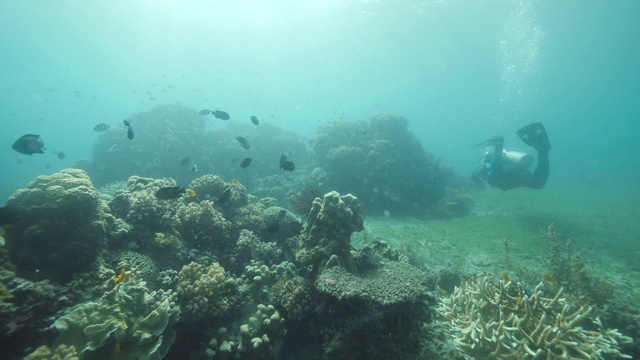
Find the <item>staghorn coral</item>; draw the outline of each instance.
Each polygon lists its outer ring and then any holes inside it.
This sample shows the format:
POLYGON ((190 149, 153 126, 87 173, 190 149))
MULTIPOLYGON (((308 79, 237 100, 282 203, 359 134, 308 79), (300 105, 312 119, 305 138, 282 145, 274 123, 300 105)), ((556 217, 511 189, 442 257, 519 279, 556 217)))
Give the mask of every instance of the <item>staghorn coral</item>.
POLYGON ((531 359, 544 357, 551 359, 579 358, 584 359, 599 359, 606 355, 621 358, 631 358, 619 352, 620 344, 631 340, 614 329, 605 329, 599 318, 595 316, 592 306, 576 306, 562 296, 564 288, 560 288, 553 297, 546 297, 542 291, 543 283, 539 284, 531 294, 526 294, 521 285, 511 281, 506 284, 497 278, 486 275, 480 275, 458 286, 448 299, 444 299, 437 309, 455 342, 457 348, 467 356, 478 358, 531 359))
POLYGON ((174 226, 180 233, 185 241, 192 245, 200 245, 209 248, 222 250, 230 245, 230 237, 231 223, 225 219, 221 213, 214 209, 213 202, 208 199, 198 203, 180 204, 172 218, 172 222, 174 226))
POLYGON ((68 169, 49 176, 39 176, 24 188, 17 191, 9 198, 7 205, 23 209, 25 214, 19 223, 6 229, 5 237, 11 260, 17 266, 19 276, 34 280, 46 277, 52 281, 59 283, 67 281, 76 273, 88 269, 106 243, 112 222, 108 221, 109 216, 99 200, 99 194, 84 171, 76 169, 68 169))
POLYGON ((178 309, 174 303, 175 294, 171 292, 151 292, 146 286, 146 282, 137 279, 133 273, 124 281, 116 285, 98 300, 82 303, 76 306, 68 313, 55 321, 55 327, 60 331, 60 335, 53 346, 64 344, 74 346, 81 353, 84 360, 97 359, 161 359, 167 352, 175 339, 175 332, 171 327, 178 319, 178 309), (114 343, 117 343, 118 351, 112 351, 114 343))
POLYGON ((306 265, 311 265, 317 270, 323 270, 330 258, 334 258, 333 262, 336 261, 348 271, 354 271, 354 266, 350 251, 350 237, 353 232, 360 231, 364 229, 361 207, 357 198, 350 194, 342 196, 334 191, 325 194, 322 199, 318 198, 315 199, 308 217, 308 222, 299 242, 299 249, 296 255, 296 259, 306 265))
POLYGON ((184 316, 192 321, 199 322, 204 322, 223 315, 229 311, 236 301, 234 294, 235 283, 234 279, 226 276, 225 271, 218 263, 214 263, 208 266, 193 262, 183 267, 179 274, 178 287, 178 299, 181 305, 184 316))

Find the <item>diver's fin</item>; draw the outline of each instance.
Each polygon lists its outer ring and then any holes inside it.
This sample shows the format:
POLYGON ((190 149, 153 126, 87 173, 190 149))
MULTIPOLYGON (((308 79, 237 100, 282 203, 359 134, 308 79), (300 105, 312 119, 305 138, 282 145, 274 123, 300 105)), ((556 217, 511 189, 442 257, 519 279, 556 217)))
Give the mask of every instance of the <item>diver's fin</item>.
POLYGON ((523 142, 539 151, 548 151, 551 147, 549 139, 545 129, 541 122, 536 122, 523 127, 516 132, 523 142))

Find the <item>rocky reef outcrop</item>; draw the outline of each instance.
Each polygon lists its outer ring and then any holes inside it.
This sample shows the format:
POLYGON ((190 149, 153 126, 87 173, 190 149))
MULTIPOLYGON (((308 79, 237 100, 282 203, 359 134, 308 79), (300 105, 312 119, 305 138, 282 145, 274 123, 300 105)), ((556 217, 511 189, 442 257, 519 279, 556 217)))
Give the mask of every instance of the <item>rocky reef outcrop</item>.
POLYGON ((76 273, 87 270, 96 259, 99 252, 104 246, 115 221, 105 204, 101 202, 99 194, 84 171, 76 169, 68 169, 49 176, 39 176, 24 188, 17 191, 7 200, 7 205, 20 209, 22 213, 20 221, 5 230, 5 237, 11 260, 16 265, 18 275, 27 279, 37 280, 46 278, 58 283, 66 282, 76 273))

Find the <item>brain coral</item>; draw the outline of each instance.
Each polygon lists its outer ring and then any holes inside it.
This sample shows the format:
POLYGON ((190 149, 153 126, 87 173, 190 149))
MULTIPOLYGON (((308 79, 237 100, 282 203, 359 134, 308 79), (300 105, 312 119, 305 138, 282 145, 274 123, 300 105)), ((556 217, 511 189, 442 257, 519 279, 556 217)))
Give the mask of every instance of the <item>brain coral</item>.
POLYGON ((25 209, 25 215, 18 224, 7 229, 5 236, 12 261, 18 268, 19 275, 29 279, 45 277, 57 282, 68 281, 74 273, 88 269, 105 243, 109 231, 106 219, 108 215, 99 200, 99 194, 84 171, 76 169, 68 169, 49 176, 39 176, 24 188, 17 191, 9 198, 7 205, 25 209))

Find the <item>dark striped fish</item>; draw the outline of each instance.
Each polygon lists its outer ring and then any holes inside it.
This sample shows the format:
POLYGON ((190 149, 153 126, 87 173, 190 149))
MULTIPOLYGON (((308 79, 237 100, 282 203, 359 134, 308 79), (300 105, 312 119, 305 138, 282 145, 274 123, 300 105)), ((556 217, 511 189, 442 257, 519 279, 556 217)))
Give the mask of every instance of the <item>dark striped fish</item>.
POLYGON ((109 129, 110 127, 110 125, 104 123, 100 123, 95 126, 93 130, 99 132, 103 132, 109 129))

